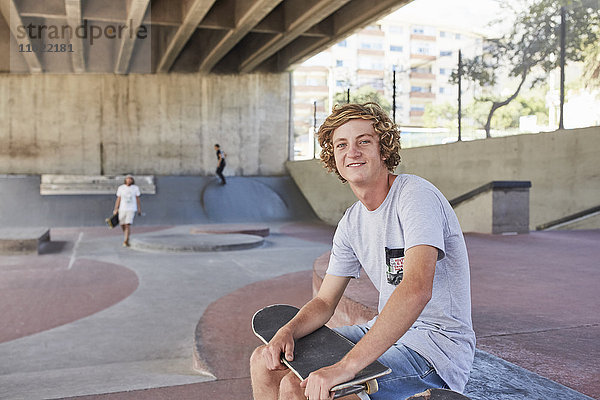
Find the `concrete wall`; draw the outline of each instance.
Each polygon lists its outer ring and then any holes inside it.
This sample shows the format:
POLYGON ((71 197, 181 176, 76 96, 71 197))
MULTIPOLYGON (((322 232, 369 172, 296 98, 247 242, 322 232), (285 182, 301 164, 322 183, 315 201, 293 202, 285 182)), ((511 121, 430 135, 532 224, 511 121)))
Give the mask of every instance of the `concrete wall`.
MULTIPOLYGON (((590 208, 600 205, 600 127, 587 128, 489 139, 401 150, 402 162, 397 172, 416 174, 429 180, 441 190, 449 200, 494 180, 523 180, 532 182, 530 193, 530 228, 590 208)), ((329 223, 336 223, 342 215, 340 211, 355 201, 350 190, 332 175, 328 176, 318 160, 312 161, 287 163, 287 168, 319 217, 329 223)))
MULTIPOLYGON (((316 219, 315 215, 290 176, 257 177, 235 177, 228 179, 227 185, 219 185, 217 177, 177 176, 159 176, 155 178, 156 194, 142 194, 141 199, 142 210, 146 215, 135 218, 134 225, 170 225, 239 222, 256 222, 267 223, 273 221, 308 220, 316 219)), ((105 225, 104 219, 111 215, 115 202, 115 194, 97 195, 40 195, 40 177, 31 175, 0 175, 0 228, 41 227, 98 226, 105 225)))
POLYGON ((206 175, 215 173, 216 161, 213 145, 219 142, 227 154, 226 174, 245 175, 280 175, 285 173, 284 164, 288 157, 289 106, 290 98, 289 75, 283 74, 257 74, 232 76, 185 74, 129 75, 30 75, 0 74, 0 174, 99 174, 114 175, 122 173, 165 175, 206 175))

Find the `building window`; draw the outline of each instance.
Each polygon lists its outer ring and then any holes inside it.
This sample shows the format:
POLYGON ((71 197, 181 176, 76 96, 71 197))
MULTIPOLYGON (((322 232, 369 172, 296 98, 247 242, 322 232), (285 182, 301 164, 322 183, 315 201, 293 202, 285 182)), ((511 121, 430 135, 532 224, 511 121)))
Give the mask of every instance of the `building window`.
POLYGON ((337 44, 339 47, 347 47, 347 40, 344 40, 340 42, 337 44))
POLYGON ((344 63, 343 60, 336 60, 336 67, 343 67, 344 63))
POLYGON ((424 28, 420 26, 416 26, 412 28, 412 33, 414 34, 418 34, 423 35, 425 32, 424 28))
POLYGON ((425 111, 425 107, 423 106, 411 106, 410 111, 425 111))
POLYGON ((376 79, 371 82, 371 86, 376 89, 382 89, 384 88, 384 84, 383 79, 376 79))
POLYGON ((446 32, 444 31, 440 31, 439 34, 440 37, 446 37, 446 32))
POLYGON ((389 27, 389 32, 393 34, 402 34, 403 32, 403 28, 402 26, 392 25, 390 26, 389 27))
POLYGON ((442 94, 446 93, 445 92, 445 88, 444 87, 440 87, 439 89, 439 93, 442 94))
POLYGON ((345 80, 336 80, 336 86, 338 87, 342 87, 346 86, 346 84, 345 80))
POLYGON ((411 86, 411 92, 426 92, 426 88, 418 86, 411 86))
POLYGON ((403 46, 394 45, 390 45, 390 51, 395 52, 402 52, 403 50, 403 46))
POLYGON ((416 73, 427 74, 432 74, 431 67, 411 67, 411 72, 416 73))
POLYGON ((441 76, 442 75, 445 75, 446 73, 446 69, 444 68, 440 68, 439 72, 441 76))
POLYGON ((453 55, 452 54, 452 51, 440 51, 440 57, 449 56, 453 55))
POLYGON ((383 45, 382 42, 376 42, 374 41, 370 42, 366 41, 360 43, 360 47, 361 49, 374 50, 381 50, 383 49, 383 45))
POLYGON ((306 81, 306 85, 309 86, 326 86, 327 84, 326 79, 322 78, 308 77, 306 81))
POLYGON ((455 36, 456 41, 457 40, 460 40, 461 38, 461 34, 459 33, 458 32, 455 36))

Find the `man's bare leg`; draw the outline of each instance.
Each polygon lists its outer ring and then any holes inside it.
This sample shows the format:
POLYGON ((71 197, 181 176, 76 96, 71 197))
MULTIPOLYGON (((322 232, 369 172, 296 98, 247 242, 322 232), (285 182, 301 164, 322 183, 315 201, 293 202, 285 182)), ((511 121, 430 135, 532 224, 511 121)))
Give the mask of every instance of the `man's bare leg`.
POLYGON ((250 368, 252 384, 253 396, 254 400, 279 400, 279 390, 282 379, 290 372, 288 369, 275 371, 272 371, 266 368, 262 353, 265 346, 261 346, 255 349, 250 359, 250 368))
MULTIPOLYGON (((252 386, 254 400, 306 400, 304 393, 304 389, 300 387, 300 381, 298 377, 288 369, 277 371, 271 371, 267 369, 264 363, 262 352, 264 345, 255 350, 250 359, 252 386)), ((343 400, 361 400, 357 395, 351 395, 340 398, 343 400)))
POLYGON ((124 244, 127 246, 129 246, 129 240, 131 229, 131 225, 129 224, 123 225, 124 227, 124 244))

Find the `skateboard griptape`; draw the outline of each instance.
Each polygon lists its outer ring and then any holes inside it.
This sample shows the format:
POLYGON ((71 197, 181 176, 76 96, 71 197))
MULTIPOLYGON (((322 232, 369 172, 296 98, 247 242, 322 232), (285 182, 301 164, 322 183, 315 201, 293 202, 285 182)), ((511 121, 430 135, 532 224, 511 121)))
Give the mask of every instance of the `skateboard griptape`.
MULTIPOLYGON (((283 360, 296 374, 303 381, 310 373, 321 368, 332 365, 341 360, 341 358, 351 350, 354 345, 346 338, 326 327, 322 327, 313 333, 297 340, 295 344, 295 348, 294 361, 290 363, 283 360)), ((253 327, 257 335, 266 343, 270 341, 280 327, 284 325, 297 314, 298 309, 291 306, 276 305, 266 308, 269 312, 257 312, 253 319, 253 327)), ((338 385, 331 390, 336 392, 336 398, 343 394, 355 393, 364 390, 364 383, 357 386, 357 382, 365 382, 387 374, 391 371, 379 362, 375 361, 357 374, 353 380, 345 384, 338 385)))

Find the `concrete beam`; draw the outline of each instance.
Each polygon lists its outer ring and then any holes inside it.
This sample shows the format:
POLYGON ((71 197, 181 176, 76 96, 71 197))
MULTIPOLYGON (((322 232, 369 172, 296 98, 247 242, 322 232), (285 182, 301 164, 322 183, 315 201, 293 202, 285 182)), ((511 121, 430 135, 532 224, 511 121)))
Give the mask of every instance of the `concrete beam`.
MULTIPOLYGON (((73 48, 73 52, 71 55, 73 69, 75 73, 84 73, 86 70, 84 52, 84 46, 83 39, 78 37, 77 35, 73 35, 71 42, 73 48)), ((65 7, 68 25, 74 29, 82 23, 81 0, 65 0, 65 7)))
MULTIPOLYGON (((200 62, 199 72, 208 72, 245 36, 279 4, 283 0, 260 0, 250 3, 246 1, 237 0, 235 6, 236 13, 235 17, 236 21, 236 25, 235 29, 230 30, 216 43, 209 47, 210 51, 206 55, 200 62)), ((223 10, 223 12, 231 12, 231 10, 223 10)))
POLYGON ((202 20, 206 15, 215 2, 217 0, 195 0, 190 5, 189 10, 185 16, 181 25, 177 30, 166 51, 163 55, 158 65, 157 72, 162 73, 167 73, 173 64, 175 60, 202 20))
MULTIPOLYGON (((313 0, 312 4, 289 2, 284 3, 285 9, 285 32, 277 35, 259 44, 258 47, 249 51, 245 59, 242 59, 239 70, 243 73, 251 72, 253 70, 280 50, 300 36, 303 32, 309 29, 349 2, 349 0, 313 0)), ((376 5, 371 5, 371 7, 376 7, 376 5)))
MULTIPOLYGON (((120 74, 125 74, 128 72, 129 66, 137 35, 123 35, 120 46, 115 69, 115 73, 120 74)), ((130 28, 133 32, 137 32, 142 23, 150 2, 150 0, 132 0, 128 12, 127 21, 131 21, 132 26, 130 28)))
POLYGON ((314 55, 328 48, 356 31, 358 27, 365 26, 389 14, 399 8, 411 2, 413 0, 382 0, 375 2, 368 0, 353 0, 333 14, 325 21, 330 25, 332 34, 333 35, 309 42, 306 40, 298 40, 285 47, 280 53, 278 62, 281 67, 278 69, 283 69, 302 62, 314 55))
MULTIPOLYGON (((15 28, 18 26, 22 26, 23 24, 14 0, 0 0, 0 11, 9 26, 10 30, 18 45, 22 45, 26 48, 32 46, 28 37, 23 38, 19 38, 15 28)), ((40 62, 37 56, 37 52, 21 52, 29 68, 30 72, 37 73, 41 73, 43 70, 40 62)))

